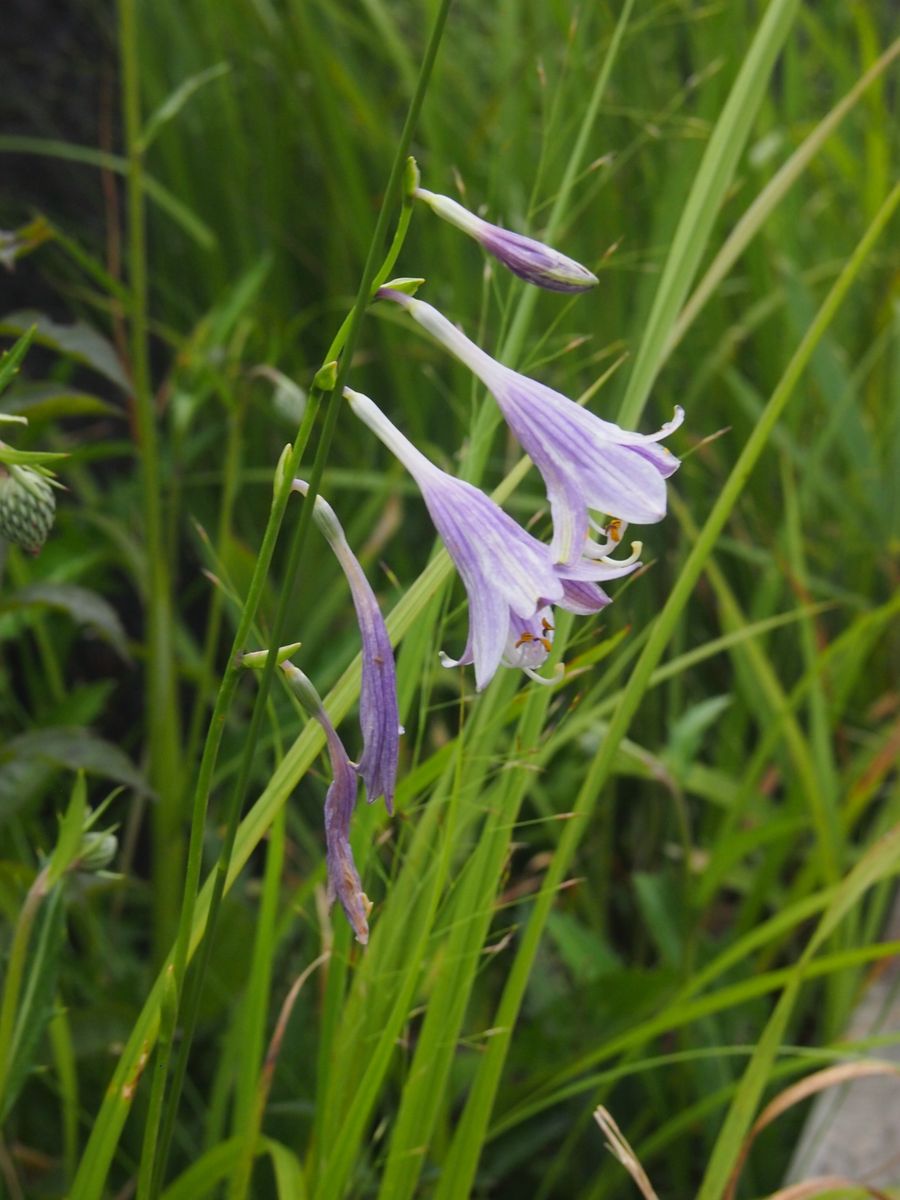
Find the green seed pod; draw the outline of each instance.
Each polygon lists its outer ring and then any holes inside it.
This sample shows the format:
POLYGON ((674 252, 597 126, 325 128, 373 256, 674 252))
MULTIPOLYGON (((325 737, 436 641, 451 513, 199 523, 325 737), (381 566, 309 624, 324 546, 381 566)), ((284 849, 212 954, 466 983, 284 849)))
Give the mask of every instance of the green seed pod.
POLYGON ((40 551, 53 524, 56 504, 53 488, 45 478, 26 467, 15 466, 7 470, 0 466, 0 536, 35 555, 40 551))

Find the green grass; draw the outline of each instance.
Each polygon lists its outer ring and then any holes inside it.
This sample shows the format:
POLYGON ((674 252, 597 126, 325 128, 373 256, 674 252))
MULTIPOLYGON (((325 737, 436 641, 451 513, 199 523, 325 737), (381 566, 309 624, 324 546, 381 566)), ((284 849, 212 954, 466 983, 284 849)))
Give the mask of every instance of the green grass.
MULTIPOLYGON (((43 155, 122 180, 124 272, 83 228, 65 226, 16 266, 43 272, 50 311, 0 406, 32 417, 5 434, 16 452, 62 452, 57 527, 39 559, 6 549, 1 592, 0 892, 7 954, 0 1032, 13 1047, 0 1165, 10 1195, 185 1197, 625 1197, 636 1193, 590 1116, 598 1102, 609 1107, 661 1196, 719 1199, 766 1100, 827 1063, 879 1056, 879 1039, 840 1040, 868 977, 898 947, 883 935, 898 865, 896 653, 900 415, 896 245, 897 42, 879 4, 646 4, 452 4, 430 77, 419 68, 442 5, 390 3, 120 4, 124 133, 121 147, 76 146, 43 129, 0 137, 0 154, 43 155), (346 346, 340 369, 442 466, 483 486, 542 538, 550 532, 540 479, 507 436, 492 399, 398 313, 365 300, 386 253, 386 273, 426 277, 422 292, 492 353, 624 424, 651 430, 684 404, 669 518, 643 531, 645 571, 611 589, 617 602, 597 619, 559 619, 553 659, 567 664, 562 682, 543 689, 506 670, 478 697, 470 674, 437 664, 465 638, 465 598, 409 481, 314 372, 346 346), (396 816, 358 804, 353 849, 374 909, 365 950, 324 898, 323 737, 284 689, 234 665, 234 650, 292 642, 355 755, 359 641, 341 572, 287 490, 293 473, 312 479, 336 508, 381 600, 397 650, 403 740, 396 816), (396 197, 408 139, 427 186, 556 245, 600 274, 600 287, 576 300, 527 289, 422 207, 407 226, 396 197), (70 766, 84 766, 91 806, 122 784, 99 824, 117 824, 116 879, 81 871, 74 849, 85 816, 70 766)), ((738 1197, 768 1194, 782 1183, 804 1109, 779 1118, 744 1163, 738 1197)), ((12 200, 0 226, 26 224, 12 200)))

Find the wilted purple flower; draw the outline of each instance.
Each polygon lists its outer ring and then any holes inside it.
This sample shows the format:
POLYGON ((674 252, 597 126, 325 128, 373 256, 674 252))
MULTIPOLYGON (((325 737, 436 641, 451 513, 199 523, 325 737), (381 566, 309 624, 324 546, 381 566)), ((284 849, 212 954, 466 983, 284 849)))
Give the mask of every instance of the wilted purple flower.
POLYGON ((657 443, 681 425, 684 410, 677 406, 674 418, 653 435, 628 431, 600 418, 554 390, 499 363, 483 351, 432 306, 404 294, 383 287, 377 295, 403 305, 416 321, 475 373, 493 394, 508 424, 544 479, 554 524, 551 549, 555 561, 569 562, 584 553, 590 520, 588 510, 596 510, 622 520, 641 524, 654 523, 666 516, 666 479, 677 470, 680 461, 657 443))
POLYGON ((532 238, 503 229, 480 218, 452 199, 417 187, 413 194, 431 207, 435 213, 471 236, 513 273, 531 283, 546 289, 564 292, 578 292, 587 290, 597 285, 599 281, 595 275, 582 265, 552 248, 532 238))
POLYGON ((401 461, 417 483, 435 525, 463 580, 469 598, 470 628, 465 651, 459 660, 443 659, 445 665, 474 662, 477 690, 483 690, 502 661, 525 669, 529 674, 546 659, 550 640, 543 623, 547 607, 554 604, 577 613, 596 612, 610 601, 596 582, 628 574, 637 567, 638 547, 632 558, 618 563, 608 558, 581 559, 566 565, 553 564, 549 548, 529 534, 478 488, 439 469, 402 434, 369 398, 346 387, 344 393, 354 411, 401 461))
MULTIPOLYGON (((337 557, 349 584, 362 639, 362 671, 360 697, 360 722, 363 738, 363 752, 357 770, 364 780, 369 803, 383 794, 388 812, 392 812, 398 765, 400 724, 399 719, 395 664, 390 638, 375 595, 345 536, 344 531, 332 508, 321 496, 317 496, 314 508, 314 519, 337 557)), ((309 484, 295 478, 292 489, 306 496, 309 484)))
POLYGON ((339 899, 358 941, 364 945, 368 940, 368 916, 372 906, 362 888, 349 840, 350 823, 357 793, 357 775, 337 732, 330 720, 315 689, 304 673, 289 662, 281 664, 291 688, 309 713, 321 724, 325 735, 334 778, 327 791, 324 808, 328 894, 329 903, 339 899))

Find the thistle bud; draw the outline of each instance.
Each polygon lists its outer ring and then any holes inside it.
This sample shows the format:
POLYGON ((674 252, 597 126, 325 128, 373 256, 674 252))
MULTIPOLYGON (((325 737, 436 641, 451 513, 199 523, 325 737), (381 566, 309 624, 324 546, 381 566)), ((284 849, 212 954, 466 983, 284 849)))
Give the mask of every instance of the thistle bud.
POLYGON ((53 488, 45 478, 27 467, 13 466, 8 469, 0 467, 0 536, 34 554, 39 553, 53 524, 56 504, 53 488))
POLYGON ((90 831, 83 834, 76 862, 78 870, 84 872, 99 872, 104 870, 114 858, 118 848, 118 841, 115 835, 110 831, 95 832, 90 831))

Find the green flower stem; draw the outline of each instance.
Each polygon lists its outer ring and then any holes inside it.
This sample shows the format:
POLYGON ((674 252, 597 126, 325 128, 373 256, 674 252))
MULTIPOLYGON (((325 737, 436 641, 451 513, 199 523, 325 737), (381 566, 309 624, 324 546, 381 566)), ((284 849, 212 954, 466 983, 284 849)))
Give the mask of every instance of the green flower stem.
MULTIPOLYGON (((272 646, 262 673, 239 768, 226 813, 226 830, 216 869, 203 947, 190 990, 184 997, 183 1032, 164 1115, 159 1113, 168 1065, 169 1051, 159 1053, 155 1067, 151 1114, 146 1126, 138 1197, 156 1197, 160 1191, 192 1039, 217 916, 225 886, 279 645, 283 640, 293 590, 322 477, 335 432, 342 391, 377 270, 378 261, 406 165, 406 157, 423 102, 452 0, 442 0, 423 60, 417 86, 406 117, 353 308, 350 315, 335 384, 328 399, 323 427, 310 475, 309 488, 294 533, 274 625, 272 646)), ((222 729, 210 733, 203 761, 209 760, 209 773, 196 792, 187 883, 175 959, 175 975, 178 1001, 181 997, 199 878, 207 795, 222 729)), ((290 491, 317 407, 311 394, 301 430, 277 484, 276 498, 264 538, 274 547, 290 491)), ((234 647, 239 650, 255 615, 272 552, 263 569, 255 570, 252 583, 258 581, 257 596, 248 596, 234 647)), ((213 713, 214 724, 225 692, 222 722, 234 689, 238 669, 233 653, 213 713), (234 677, 226 686, 229 672, 234 677)), ((333 342, 324 361, 331 362, 337 349, 333 342)), ((387 255, 399 253, 396 238, 387 255)), ((176 1001, 175 1018, 182 1005, 176 1001)))
POLYGON ((38 874, 30 887, 16 924, 5 975, 2 1002, 0 1006, 0 1117, 4 1113, 6 1089, 14 1056, 13 1041, 18 1004, 31 934, 37 914, 50 886, 50 865, 48 864, 38 874))
POLYGON ((155 407, 149 373, 143 161, 140 145, 141 135, 136 0, 118 0, 122 79, 122 96, 128 169, 127 181, 131 365, 135 420, 139 452, 145 550, 144 598, 147 624, 147 663, 145 681, 145 703, 148 725, 149 779, 159 798, 153 809, 153 937, 157 961, 161 960, 177 926, 177 907, 183 855, 179 839, 179 801, 183 791, 177 719, 178 707, 171 635, 173 620, 168 563, 163 534, 162 489, 155 407))
MULTIPOLYGON (((223 588, 215 587, 212 592, 208 615, 200 675, 186 743, 185 761, 192 763, 197 759, 203 734, 203 721, 207 711, 208 697, 213 688, 215 661, 220 638, 224 599, 223 588)), ((225 558, 226 544, 230 534, 235 499, 237 495, 243 428, 244 405, 239 402, 228 410, 227 417, 228 434, 224 458, 223 482, 216 539, 216 553, 221 561, 225 558)))

